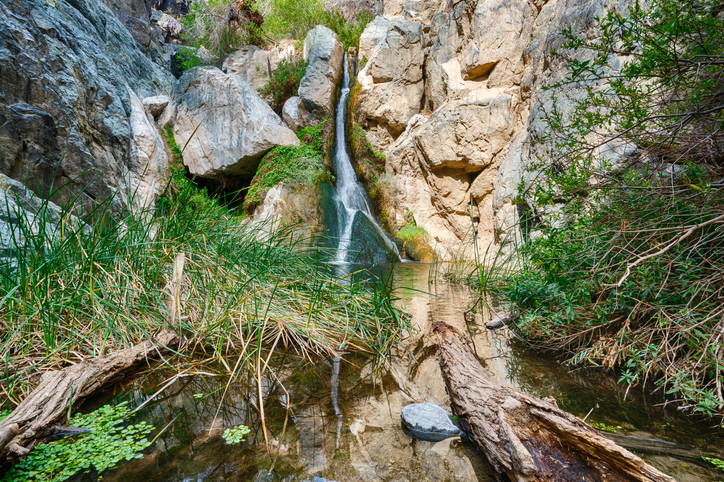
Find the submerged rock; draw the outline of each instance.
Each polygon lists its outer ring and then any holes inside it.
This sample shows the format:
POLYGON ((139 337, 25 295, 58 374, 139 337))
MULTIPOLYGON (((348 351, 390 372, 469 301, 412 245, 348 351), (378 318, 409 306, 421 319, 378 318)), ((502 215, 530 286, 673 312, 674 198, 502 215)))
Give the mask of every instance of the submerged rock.
POLYGON ((464 433, 455 423, 454 419, 442 408, 432 403, 418 403, 409 405, 403 408, 401 412, 401 416, 403 428, 413 437, 421 440, 437 442, 449 438, 464 435, 464 433))
POLYGON ((235 175, 252 178, 263 155, 276 146, 299 146, 300 142, 294 132, 284 126, 281 119, 247 82, 235 75, 225 74, 217 67, 199 67, 187 71, 175 85, 171 96, 173 100, 165 109, 159 121, 162 126, 170 124, 177 143, 180 147, 186 147, 183 153, 183 161, 193 175, 208 178, 216 178, 222 175, 235 175))

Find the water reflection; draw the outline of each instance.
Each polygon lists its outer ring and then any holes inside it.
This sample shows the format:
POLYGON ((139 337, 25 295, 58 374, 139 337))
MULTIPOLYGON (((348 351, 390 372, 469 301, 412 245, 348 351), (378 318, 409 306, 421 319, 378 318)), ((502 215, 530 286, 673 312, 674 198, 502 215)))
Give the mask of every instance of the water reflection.
MULTIPOLYGON (((428 266, 409 262, 394 267, 396 293, 406 311, 412 314, 413 331, 379 374, 373 373, 373 366, 362 358, 352 357, 308 363, 289 358, 275 361, 273 372, 261 379, 270 451, 266 451, 259 415, 256 382, 250 373, 233 381, 222 398, 228 378, 190 372, 177 379, 153 401, 139 411, 137 418, 165 429, 144 458, 126 463, 105 475, 105 481, 267 481, 271 482, 376 481, 495 481, 481 455, 469 444, 452 439, 436 443, 412 440, 403 433, 400 423, 400 410, 409 403, 426 401, 449 406, 436 355, 436 344, 429 330, 432 321, 445 321, 467 335, 479 357, 496 377, 540 397, 554 396, 560 407, 583 417, 594 407, 589 420, 623 428, 628 434, 670 440, 712 451, 723 445, 717 430, 692 424, 673 410, 665 411, 642 393, 632 389, 624 400, 624 389, 603 373, 569 372, 546 357, 522 350, 510 342, 507 330, 488 331, 484 327, 491 314, 466 322, 462 312, 476 299, 467 288, 439 282, 428 285, 428 266), (223 428, 244 424, 252 430, 245 443, 229 447, 220 436, 223 428)), ((167 382, 174 372, 155 371, 141 377, 109 396, 116 401, 128 400, 136 407, 167 382)), ((720 481, 718 474, 691 462, 664 456, 647 456, 650 462, 682 481, 720 481)), ((358 281, 371 274, 357 271, 350 279, 358 281)), ((97 474, 87 474, 75 480, 97 480, 97 474)), ((377 276, 385 275, 385 268, 378 268, 377 276)))

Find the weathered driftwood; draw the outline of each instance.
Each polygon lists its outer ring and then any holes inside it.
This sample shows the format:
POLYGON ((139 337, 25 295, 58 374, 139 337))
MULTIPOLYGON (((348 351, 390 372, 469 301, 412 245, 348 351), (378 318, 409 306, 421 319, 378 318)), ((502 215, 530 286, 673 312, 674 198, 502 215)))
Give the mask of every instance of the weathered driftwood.
POLYGON ((147 341, 102 357, 87 359, 80 363, 55 371, 44 374, 39 384, 21 404, 6 418, 0 422, 0 463, 26 454, 38 440, 50 435, 51 427, 64 420, 67 415, 70 404, 79 404, 82 400, 121 378, 147 360, 155 358, 165 351, 178 345, 180 338, 170 330, 162 330, 153 341, 147 341))
POLYGON ((440 341, 439 360, 454 413, 458 416, 468 436, 485 455, 495 470, 514 481, 548 481, 552 482, 607 481, 675 482, 672 478, 651 467, 638 457, 609 440, 576 417, 557 408, 554 401, 544 401, 511 387, 500 384, 485 370, 461 334, 445 323, 439 322, 432 326, 440 341))

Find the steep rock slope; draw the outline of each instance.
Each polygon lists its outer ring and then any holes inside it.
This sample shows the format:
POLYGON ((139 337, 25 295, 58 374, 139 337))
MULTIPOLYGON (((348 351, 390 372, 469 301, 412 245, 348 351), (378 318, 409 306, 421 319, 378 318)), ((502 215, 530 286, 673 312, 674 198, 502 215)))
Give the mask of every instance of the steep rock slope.
MULTIPOLYGON (((566 74, 561 60, 551 54, 562 43, 561 32, 569 26, 578 36, 595 36, 594 20, 612 9, 624 13, 630 0, 531 0, 515 2, 504 0, 386 0, 384 14, 369 25, 362 36, 359 55, 365 65, 358 77, 360 89, 355 107, 356 120, 364 127, 373 146, 387 155, 386 172, 396 185, 391 218, 400 226, 407 222, 405 214, 412 212, 416 224, 430 232, 439 255, 447 257, 470 249, 474 231, 483 250, 489 242, 502 242, 518 219, 517 207, 512 203, 528 159, 544 156, 552 146, 540 141, 545 129, 544 116, 551 106, 551 94, 541 88, 566 74)), ((577 95, 575 86, 559 95, 577 95)))
MULTIPOLYGON (((0 172, 28 184, 38 195, 47 196, 50 188, 67 187, 54 200, 62 203, 82 190, 86 199, 102 200, 120 190, 113 202, 119 209, 129 196, 154 182, 146 178, 150 168, 156 174, 158 164, 147 168, 147 161, 165 163, 165 156, 157 152, 156 135, 148 132, 149 124, 132 112, 141 105, 133 100, 134 95, 141 99, 169 91, 174 80, 170 73, 151 61, 125 26, 104 3, 88 0, 0 0, 0 172)), ((119 15, 133 4, 145 9, 143 0, 119 3, 119 15)))

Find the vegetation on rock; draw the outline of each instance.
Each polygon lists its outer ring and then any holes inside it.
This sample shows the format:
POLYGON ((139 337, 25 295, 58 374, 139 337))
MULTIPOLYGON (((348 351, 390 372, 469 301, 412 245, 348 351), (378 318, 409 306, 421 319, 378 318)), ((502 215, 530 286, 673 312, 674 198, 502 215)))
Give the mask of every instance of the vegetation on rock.
POLYGON ((549 140, 554 146, 551 159, 534 163, 529 169, 537 174, 521 185, 517 202, 526 205, 533 229, 527 242, 517 249, 523 269, 509 278, 503 292, 520 314, 516 331, 539 346, 568 353, 571 363, 589 363, 620 370, 622 384, 654 384, 692 410, 711 415, 724 413, 722 386, 722 317, 724 313, 724 82, 724 17, 719 0, 655 0, 648 9, 636 4, 626 17, 612 13, 598 21, 602 36, 592 41, 565 31, 566 42, 559 51, 568 59, 569 75, 565 81, 549 87, 555 95, 565 83, 584 87, 584 98, 558 98, 548 117, 549 140))
POLYGON ((282 60, 275 71, 271 75, 267 84, 259 93, 264 96, 271 96, 274 100, 272 107, 277 113, 280 113, 286 101, 291 97, 296 96, 301 81, 304 76, 307 64, 302 58, 290 60, 282 60))
POLYGON ((278 146, 271 150, 263 159, 259 165, 257 172, 245 196, 243 207, 248 214, 252 214, 257 206, 262 203, 268 190, 280 183, 292 188, 307 187, 316 188, 320 182, 331 179, 332 175, 326 164, 323 149, 325 145, 323 140, 328 134, 328 120, 324 120, 315 126, 302 129, 296 134, 302 140, 300 147, 284 146, 278 146))

